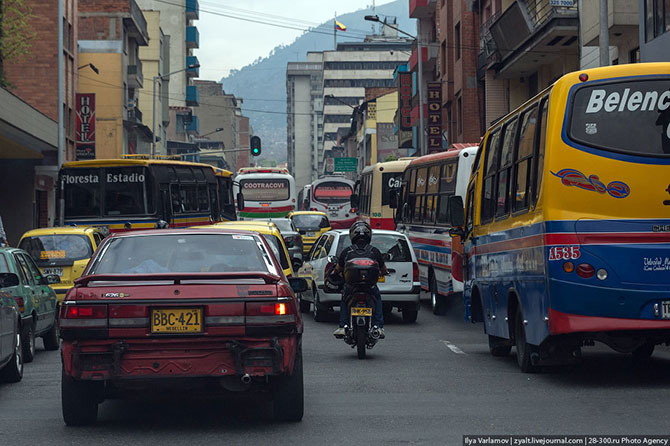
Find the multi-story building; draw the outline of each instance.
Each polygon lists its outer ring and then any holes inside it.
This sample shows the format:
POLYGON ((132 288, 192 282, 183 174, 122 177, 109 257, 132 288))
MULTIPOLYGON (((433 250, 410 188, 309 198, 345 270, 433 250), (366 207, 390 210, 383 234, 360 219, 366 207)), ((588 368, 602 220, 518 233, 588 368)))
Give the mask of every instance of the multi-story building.
POLYGON ((337 132, 340 127, 348 127, 350 123, 351 109, 365 99, 365 89, 371 87, 396 87, 392 76, 397 66, 407 62, 411 48, 411 39, 399 38, 390 31, 384 31, 381 35, 369 36, 362 42, 354 42, 338 43, 336 51, 323 51, 323 137, 322 148, 318 155, 317 172, 323 172, 324 154, 337 144, 337 132))
POLYGON ((477 76, 480 83, 484 85, 484 120, 487 126, 493 121, 521 104, 549 85, 564 73, 577 70, 579 66, 579 19, 577 2, 563 2, 561 7, 548 0, 481 0, 477 5, 481 24, 480 31, 480 50, 477 61, 477 76))
MULTIPOLYGON (((670 5, 668 1, 658 0, 638 0, 639 20, 639 41, 640 47, 638 56, 640 62, 657 62, 670 60, 670 5)), ((636 54, 634 48, 629 54, 629 58, 634 58, 636 54)), ((624 8, 625 4, 620 6, 624 8)))
POLYGON ((318 148, 323 135, 322 97, 323 81, 323 66, 322 61, 323 53, 316 52, 307 54, 307 62, 288 62, 286 74, 287 108, 287 162, 290 173, 294 176, 296 183, 296 188, 300 189, 318 178, 318 148))
MULTIPOLYGON (((55 190, 58 168, 58 110, 62 107, 64 114, 64 160, 74 159, 74 107, 77 79, 78 56, 76 46, 78 29, 77 10, 77 0, 64 0, 62 20, 58 13, 58 2, 43 0, 23 0, 24 8, 31 11, 26 33, 4 36, 0 36, 0 41, 7 39, 19 39, 27 44, 27 51, 19 57, 0 53, 0 144, 0 213, 9 242, 15 246, 24 230, 56 224, 56 209, 55 190), (58 25, 60 20, 64 24, 62 56, 64 60, 63 81, 64 93, 63 104, 58 104, 59 75, 58 70, 58 25)), ((13 19, 0 16, 0 21, 13 19)))
POLYGON ((161 77, 170 72, 170 36, 165 34, 160 25, 161 11, 144 10, 143 14, 147 22, 147 29, 149 40, 148 46, 139 48, 139 56, 141 63, 141 68, 145 82, 139 93, 139 107, 143 112, 143 122, 156 133, 156 149, 151 151, 158 155, 167 155, 166 143, 167 137, 167 127, 169 123, 169 100, 170 82, 169 77, 161 77), (154 95, 155 93, 156 121, 154 125, 154 95))
POLYGON ((236 133, 237 128, 236 124, 235 111, 238 107, 235 95, 226 94, 220 82, 205 80, 195 80, 194 84, 198 89, 200 97, 204 99, 200 106, 194 109, 194 114, 200 121, 200 134, 195 142, 199 145, 200 152, 200 160, 222 167, 227 166, 231 168, 235 165, 234 160, 236 152, 232 152, 236 147, 237 138, 236 133), (232 150, 225 153, 224 150, 232 150))
POLYGON ((139 92, 144 82, 141 62, 139 58, 139 48, 148 44, 147 22, 135 0, 79 0, 79 61, 82 66, 95 66, 98 73, 90 73, 79 78, 78 93, 95 95, 95 150, 92 155, 96 158, 119 158, 126 154, 149 153, 152 139, 151 129, 143 123, 143 115, 139 105, 139 92))
POLYGON ((250 167, 252 160, 250 154, 250 138, 253 132, 252 127, 251 129, 249 118, 242 115, 241 109, 236 109, 235 113, 236 115, 236 121, 237 135, 236 148, 240 149, 235 160, 234 171, 237 171, 241 168, 246 167, 250 167))
MULTIPOLYGON (((409 0, 409 14, 411 18, 417 19, 417 38, 421 40, 421 79, 422 85, 419 85, 419 46, 417 40, 413 40, 408 66, 412 76, 413 92, 411 114, 411 123, 413 134, 413 144, 417 151, 417 155, 439 150, 442 147, 429 146, 426 132, 428 116, 427 103, 427 84, 436 80, 436 63, 438 55, 437 45, 438 17, 437 0, 409 0), (420 103, 419 90, 423 100, 423 114, 424 130, 423 147, 421 147, 420 127, 420 103)), ((444 10, 446 4, 451 5, 452 1, 440 0, 444 10)))
MULTIPOLYGON (((611 0, 608 5, 608 16, 609 64, 635 63, 640 61, 639 18, 637 2, 621 0, 611 0)), ((600 2, 579 1, 579 10, 582 47, 580 57, 580 68, 585 69, 600 66, 600 2)))
POLYGON ((435 80, 440 82, 441 87, 443 142, 444 147, 456 143, 477 143, 485 131, 482 89, 477 79, 477 53, 476 44, 479 40, 478 12, 472 6, 472 2, 461 0, 448 1, 440 0, 437 7, 439 32, 435 48, 439 49, 437 61, 433 64, 433 45, 429 43, 428 60, 430 68, 434 68, 435 80))

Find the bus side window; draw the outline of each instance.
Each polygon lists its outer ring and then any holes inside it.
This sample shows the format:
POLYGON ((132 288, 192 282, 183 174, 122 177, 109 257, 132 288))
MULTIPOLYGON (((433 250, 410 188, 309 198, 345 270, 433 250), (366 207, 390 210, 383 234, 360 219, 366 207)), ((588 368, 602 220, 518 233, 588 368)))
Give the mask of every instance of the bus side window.
POLYGON ((500 136, 500 130, 496 129, 494 133, 489 135, 487 139, 487 144, 484 165, 481 205, 480 218, 481 224, 492 222, 495 202, 494 197, 494 185, 495 175, 497 171, 497 160, 500 136))
POLYGON ((470 233, 473 229, 474 215, 474 201, 475 195, 474 193, 476 181, 473 181, 470 185, 467 193, 466 216, 466 234, 470 233))
POLYGON ((542 99, 541 107, 542 111, 540 117, 535 147, 534 166, 533 168, 534 172, 532 180, 533 200, 532 204, 534 209, 538 201, 543 177, 543 169, 545 154, 545 149, 547 128, 548 106, 548 96, 542 99))
POLYGON ((516 139, 518 119, 514 119, 505 125, 500 161, 500 167, 497 176, 496 201, 496 211, 495 215, 497 219, 509 215, 510 207, 510 187, 514 150, 516 139))
POLYGON ((178 184, 170 184, 170 197, 172 212, 173 215, 178 214, 183 212, 183 208, 181 202, 181 198, 178 184))
POLYGON ((427 194, 424 203, 424 222, 432 224, 435 223, 436 213, 438 202, 438 195, 440 183, 440 165, 436 165, 429 168, 428 175, 426 192, 427 194))
POLYGON ((198 211, 210 211, 210 203, 208 194, 208 190, 206 185, 197 185, 197 191, 198 211))
POLYGON ((512 193, 512 211, 515 212, 528 209, 530 200, 530 195, 529 191, 534 141, 535 140, 537 120, 537 106, 533 105, 531 109, 527 110, 523 115, 519 136, 519 142, 514 163, 514 177, 512 193))
POLYGON ((449 224, 448 206, 448 197, 455 194, 458 161, 446 162, 448 163, 442 165, 439 191, 440 193, 438 214, 437 219, 437 223, 447 225, 449 224))
POLYGON ((426 187, 428 179, 427 174, 427 168, 425 167, 417 170, 416 175, 416 193, 415 198, 413 218, 413 222, 417 223, 421 223, 423 218, 422 212, 425 201, 425 197, 426 187))

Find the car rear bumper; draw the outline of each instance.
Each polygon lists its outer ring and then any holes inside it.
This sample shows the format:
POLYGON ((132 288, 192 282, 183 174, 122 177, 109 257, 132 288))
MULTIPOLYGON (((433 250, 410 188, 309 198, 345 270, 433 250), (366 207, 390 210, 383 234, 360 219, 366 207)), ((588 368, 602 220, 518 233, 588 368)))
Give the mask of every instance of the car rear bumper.
POLYGON ((212 337, 208 339, 187 337, 164 339, 153 338, 149 341, 143 339, 64 342, 62 348, 62 356, 66 375, 78 379, 90 380, 125 379, 144 379, 217 377, 247 374, 252 377, 272 376, 292 373, 294 360, 298 349, 298 337, 289 337, 266 339, 243 338, 237 339, 212 337))
MULTIPOLYGON (((420 286, 417 282, 410 291, 396 292, 389 292, 380 290, 383 302, 402 303, 420 303, 420 286)), ((323 304, 339 304, 341 300, 341 293, 325 293, 321 285, 319 288, 319 301, 323 304)))

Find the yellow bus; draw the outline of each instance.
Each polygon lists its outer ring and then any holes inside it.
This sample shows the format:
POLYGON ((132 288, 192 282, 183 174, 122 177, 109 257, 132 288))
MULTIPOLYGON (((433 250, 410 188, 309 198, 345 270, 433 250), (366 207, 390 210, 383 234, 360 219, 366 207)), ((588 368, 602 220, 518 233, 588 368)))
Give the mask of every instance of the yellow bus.
POLYGON ((147 159, 137 157, 129 159, 105 159, 64 163, 59 175, 59 192, 64 201, 64 225, 89 225, 106 226, 113 232, 152 228, 183 227, 236 219, 233 196, 232 173, 206 164, 169 160, 147 159))
POLYGON ((651 356, 655 345, 670 341, 670 190, 670 62, 604 67, 569 73, 488 129, 475 162, 467 189, 464 214, 461 197, 455 196, 448 201, 452 226, 464 224, 459 234, 464 236, 464 298, 467 318, 484 324, 492 355, 507 356, 514 345, 520 369, 529 373, 544 364, 561 363, 580 357, 582 347, 598 341, 637 358, 651 356))
POLYGON ((355 186, 356 193, 352 195, 351 206, 357 209, 359 219, 367 221, 373 229, 380 229, 395 230, 394 211, 390 206, 391 191, 396 190, 399 194, 401 187, 404 173, 406 168, 414 157, 404 157, 394 161, 382 162, 365 168, 355 186))

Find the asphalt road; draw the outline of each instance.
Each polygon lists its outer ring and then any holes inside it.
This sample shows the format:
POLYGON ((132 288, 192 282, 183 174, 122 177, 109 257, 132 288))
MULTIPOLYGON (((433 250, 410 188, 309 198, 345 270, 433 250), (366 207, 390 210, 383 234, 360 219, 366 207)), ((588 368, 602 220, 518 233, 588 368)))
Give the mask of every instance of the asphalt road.
POLYGON ((0 445, 119 444, 177 444, 181 445, 222 444, 311 444, 437 444, 460 445, 464 434, 669 434, 668 401, 670 397, 670 348, 658 348, 649 362, 637 364, 630 355, 622 355, 600 346, 584 349, 583 360, 579 365, 528 375, 518 372, 513 352, 507 359, 491 357, 481 326, 463 323, 461 308, 455 306, 446 317, 433 316, 424 306, 416 324, 404 325, 396 313, 386 324, 387 338, 370 351, 367 360, 357 360, 354 350, 332 337, 336 317, 329 323, 315 323, 308 315, 304 337, 305 417, 301 423, 277 423, 270 420, 267 405, 260 400, 235 404, 231 401, 191 401, 176 395, 166 395, 159 400, 125 400, 105 401, 100 407, 98 424, 92 427, 68 429, 62 421, 60 403, 60 353, 39 350, 34 362, 26 365, 23 382, 16 384, 0 384, 0 445))

